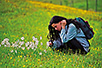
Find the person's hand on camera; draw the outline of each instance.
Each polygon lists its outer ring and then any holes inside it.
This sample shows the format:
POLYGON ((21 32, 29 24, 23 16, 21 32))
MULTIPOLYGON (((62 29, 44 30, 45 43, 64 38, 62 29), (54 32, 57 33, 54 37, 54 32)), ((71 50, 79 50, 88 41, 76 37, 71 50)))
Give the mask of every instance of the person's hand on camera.
POLYGON ((53 45, 51 41, 49 41, 49 47, 53 47, 51 46, 53 45))
POLYGON ((61 23, 62 29, 65 29, 66 21, 67 20, 62 20, 61 23))
POLYGON ((52 45, 52 42, 49 42, 49 45, 52 45))

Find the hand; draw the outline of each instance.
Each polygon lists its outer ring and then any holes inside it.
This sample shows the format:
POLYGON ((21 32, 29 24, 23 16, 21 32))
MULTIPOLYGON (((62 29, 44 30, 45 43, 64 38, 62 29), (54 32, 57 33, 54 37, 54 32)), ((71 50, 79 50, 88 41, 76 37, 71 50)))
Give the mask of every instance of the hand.
POLYGON ((62 29, 65 29, 66 21, 67 20, 63 20, 61 21, 62 29))
POLYGON ((49 42, 49 47, 52 47, 53 43, 52 45, 52 42, 49 42))
POLYGON ((49 45, 52 45, 52 42, 49 42, 49 45))

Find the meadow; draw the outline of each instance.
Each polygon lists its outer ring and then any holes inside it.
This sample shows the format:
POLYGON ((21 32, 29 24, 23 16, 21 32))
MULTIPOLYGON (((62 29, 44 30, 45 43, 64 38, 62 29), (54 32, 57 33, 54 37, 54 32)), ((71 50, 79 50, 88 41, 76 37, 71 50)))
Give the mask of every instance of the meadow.
MULTIPOLYGON (((31 0, 34 1, 38 1, 47 3, 51 3, 61 5, 65 5, 71 7, 77 8, 85 10, 87 10, 87 0, 31 0)), ((92 11, 96 11, 96 0, 88 0, 88 10, 92 11)), ((97 11, 102 12, 102 8, 100 7, 102 7, 102 3, 101 5, 102 0, 97 0, 97 11)))
POLYGON ((102 27, 102 12, 87 11, 85 10, 73 8, 65 6, 57 5, 48 3, 44 3, 35 1, 26 0, 1 0, 0 3, 0 68, 102 68, 102 50, 102 41, 102 31, 101 33, 102 27), (48 25, 50 20, 54 15, 65 16, 63 17, 70 18, 81 17, 86 20, 89 21, 90 26, 92 27, 95 33, 94 37, 90 40, 89 41, 91 45, 90 48, 90 52, 86 55, 82 55, 72 54, 70 55, 67 53, 60 52, 56 51, 57 52, 52 51, 52 49, 48 47, 48 41, 47 37, 48 31, 48 25))

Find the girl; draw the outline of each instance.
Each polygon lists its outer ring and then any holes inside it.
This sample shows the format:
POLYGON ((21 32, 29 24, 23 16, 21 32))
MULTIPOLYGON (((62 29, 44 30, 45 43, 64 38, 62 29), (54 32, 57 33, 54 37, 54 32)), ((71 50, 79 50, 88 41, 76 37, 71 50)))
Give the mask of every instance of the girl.
POLYGON ((89 47, 90 45, 88 41, 85 37, 84 33, 83 32, 79 26, 80 25, 75 24, 78 22, 76 20, 72 19, 67 19, 63 17, 59 16, 56 16, 52 17, 52 18, 48 27, 49 31, 48 39, 50 39, 50 45, 49 46, 53 49, 61 49, 61 50, 70 48, 75 54, 76 50, 78 54, 80 49, 81 51, 82 55, 83 53, 87 54, 89 51, 89 47))

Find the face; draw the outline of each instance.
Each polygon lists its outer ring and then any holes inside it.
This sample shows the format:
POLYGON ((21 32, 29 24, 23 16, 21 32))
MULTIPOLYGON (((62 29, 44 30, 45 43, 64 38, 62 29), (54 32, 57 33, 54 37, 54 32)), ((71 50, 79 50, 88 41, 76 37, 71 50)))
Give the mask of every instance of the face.
POLYGON ((54 29, 55 27, 55 30, 61 31, 61 23, 60 25, 61 22, 57 23, 54 23, 51 25, 54 29))

